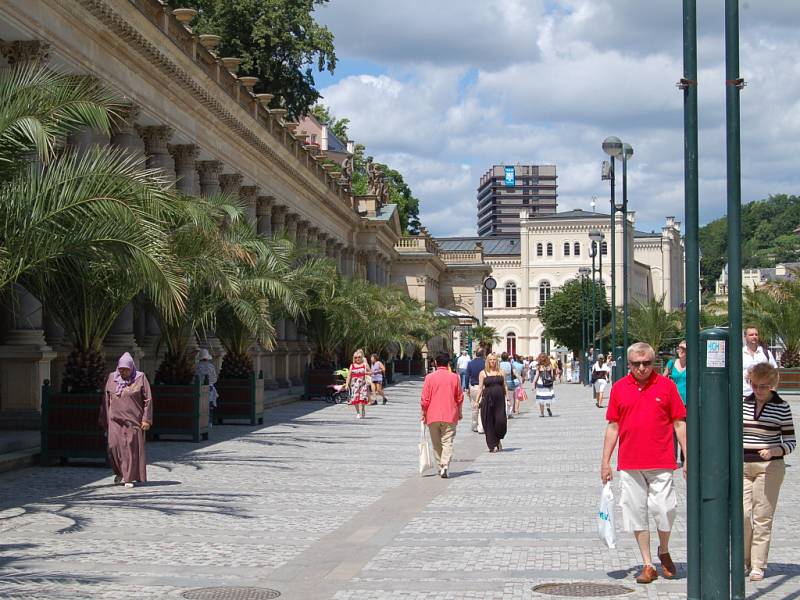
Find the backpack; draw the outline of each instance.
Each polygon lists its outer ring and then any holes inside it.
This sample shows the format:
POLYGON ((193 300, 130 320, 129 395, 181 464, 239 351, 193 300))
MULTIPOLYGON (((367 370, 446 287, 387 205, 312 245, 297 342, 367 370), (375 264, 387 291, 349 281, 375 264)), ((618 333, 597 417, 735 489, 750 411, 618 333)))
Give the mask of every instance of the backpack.
POLYGON ((551 367, 541 370, 540 377, 543 387, 552 387, 554 383, 554 379, 551 367))

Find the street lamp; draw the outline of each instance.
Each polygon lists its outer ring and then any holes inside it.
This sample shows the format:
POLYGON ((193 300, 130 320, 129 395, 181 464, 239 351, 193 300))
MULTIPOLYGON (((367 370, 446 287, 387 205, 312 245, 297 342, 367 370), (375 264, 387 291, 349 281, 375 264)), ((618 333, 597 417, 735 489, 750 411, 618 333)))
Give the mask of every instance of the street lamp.
POLYGON ((588 336, 589 332, 588 319, 588 300, 585 293, 586 281, 591 269, 587 267, 580 267, 578 271, 581 279, 581 305, 582 327, 582 347, 583 353, 582 360, 579 361, 581 365, 581 371, 580 369, 582 383, 586 386, 588 378, 588 336))
MULTIPOLYGON (((598 279, 602 287, 602 242, 606 236, 600 231, 594 230, 589 232, 589 237, 592 243, 592 252, 591 254, 593 261, 592 267, 593 271, 593 284, 594 282, 594 256, 598 256, 598 279)), ((602 318, 602 297, 598 309, 598 324, 599 340, 597 341, 599 354, 603 355, 602 334, 603 323, 602 318)), ((593 288, 593 298, 595 293, 595 288, 593 288)))
MULTIPOLYGON (((615 211, 622 211, 623 261, 623 351, 627 353, 628 341, 628 295, 629 287, 628 266, 629 242, 627 232, 627 163, 634 153, 631 145, 623 142, 615 136, 610 136, 604 140, 602 147, 605 153, 611 157, 612 201, 612 221, 613 225, 612 246, 612 262, 614 266, 612 270, 612 299, 615 299, 615 278, 616 264, 614 254, 616 232, 615 219, 615 211), (622 159, 623 169, 623 190, 621 203, 617 203, 614 193, 613 167, 615 158, 622 159)), ((618 379, 624 367, 624 360, 617 360, 618 370, 616 379, 618 379)), ((612 306, 612 316, 616 307, 615 300, 612 306)), ((613 321, 612 328, 616 325, 615 316, 613 321)))

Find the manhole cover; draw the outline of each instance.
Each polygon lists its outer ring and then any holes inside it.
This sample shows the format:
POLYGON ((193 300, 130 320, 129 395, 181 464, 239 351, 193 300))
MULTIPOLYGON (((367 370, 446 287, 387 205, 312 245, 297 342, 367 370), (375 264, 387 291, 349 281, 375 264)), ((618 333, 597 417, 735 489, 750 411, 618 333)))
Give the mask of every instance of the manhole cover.
POLYGON ((631 593, 635 590, 624 586, 615 584, 581 583, 549 583, 539 585, 534 587, 532 591, 542 594, 547 594, 555 596, 576 597, 605 597, 616 596, 631 593))
POLYGON ((238 587, 217 587, 213 588, 204 588, 192 590, 183 593, 181 597, 191 600, 265 600, 278 598, 281 595, 278 591, 266 588, 238 587))

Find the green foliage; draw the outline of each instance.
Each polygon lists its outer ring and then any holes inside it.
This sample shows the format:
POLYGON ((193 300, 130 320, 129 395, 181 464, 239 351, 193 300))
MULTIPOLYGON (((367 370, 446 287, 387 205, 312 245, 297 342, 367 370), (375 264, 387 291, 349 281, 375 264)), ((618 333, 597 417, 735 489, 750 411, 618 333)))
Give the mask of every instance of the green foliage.
POLYGON ((674 347, 682 334, 681 321, 682 314, 678 311, 666 311, 664 307, 664 296, 659 299, 652 299, 645 303, 634 303, 629 310, 628 331, 631 342, 641 341, 649 344, 657 353, 670 347, 674 347))
POLYGON ((599 284, 579 279, 573 279, 564 284, 539 311, 539 317, 545 328, 543 335, 583 356, 582 324, 585 318, 585 301, 591 302, 593 284, 595 288, 595 297, 600 304, 604 324, 610 319, 610 309, 606 298, 605 287, 599 284))
MULTIPOLYGON (((742 268, 773 267, 776 263, 797 261, 800 256, 800 239, 792 232, 800 222, 800 196, 777 194, 766 199, 745 204, 742 208, 742 268)), ((713 293, 716 281, 719 277, 727 261, 728 250, 727 217, 722 217, 700 228, 699 235, 700 249, 702 253, 701 270, 702 287, 704 292, 713 293)))
POLYGON ((330 131, 343 143, 348 142, 348 129, 350 120, 346 118, 338 119, 332 115, 328 107, 322 104, 315 104, 311 110, 311 114, 320 122, 328 126, 330 131))
POLYGON ((482 346, 486 348, 491 348, 496 343, 502 341, 502 337, 497 332, 496 328, 488 326, 477 326, 472 328, 472 336, 474 341, 476 341, 478 346, 482 346))
MULTIPOLYGON (((195 32, 220 35, 223 39, 219 49, 219 56, 234 56, 242 59, 240 72, 261 78, 254 91, 271 93, 284 100, 290 119, 307 113, 310 108, 321 96, 314 86, 313 70, 333 72, 336 65, 333 34, 314 20, 312 11, 329 0, 193 0, 189 3, 201 11, 193 25, 195 32)), ((171 9, 187 5, 186 0, 167 0, 171 9)))
POLYGON ((787 368, 800 366, 800 270, 793 270, 793 279, 766 282, 754 290, 747 288, 743 289, 743 320, 748 324, 753 324, 758 327, 760 335, 763 340, 773 339, 782 343, 784 347, 781 365, 787 368))

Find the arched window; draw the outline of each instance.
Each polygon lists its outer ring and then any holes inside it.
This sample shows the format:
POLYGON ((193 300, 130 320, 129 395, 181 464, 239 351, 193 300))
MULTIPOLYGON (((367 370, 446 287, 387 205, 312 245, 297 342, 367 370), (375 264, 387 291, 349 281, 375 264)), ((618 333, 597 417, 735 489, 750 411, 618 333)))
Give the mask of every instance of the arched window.
POLYGON ((601 255, 607 255, 608 253, 608 244, 606 241, 602 241, 601 244, 601 255))
POLYGON ((513 332, 509 332, 506 336, 506 352, 511 356, 516 355, 516 336, 513 332))
POLYGON ((549 257, 553 256, 553 244, 548 242, 546 248, 548 258, 549 257))
POLYGON ((574 242, 574 253, 573 251, 574 256, 580 256, 580 243, 578 242, 574 242))
POLYGON ((563 248, 564 254, 564 256, 570 256, 570 243, 568 242, 564 242, 563 248))
POLYGON ((514 282, 508 282, 505 286, 505 308, 516 308, 517 304, 517 288, 514 282))
POLYGON ((544 306, 549 300, 551 296, 551 284, 547 281, 542 281, 539 285, 539 305, 544 306))
POLYGON ((536 248, 536 253, 538 257, 544 256, 543 255, 543 244, 541 243, 537 243, 536 248))
POLYGON ((483 289, 483 308, 493 308, 493 290, 487 289, 485 286, 483 289))

